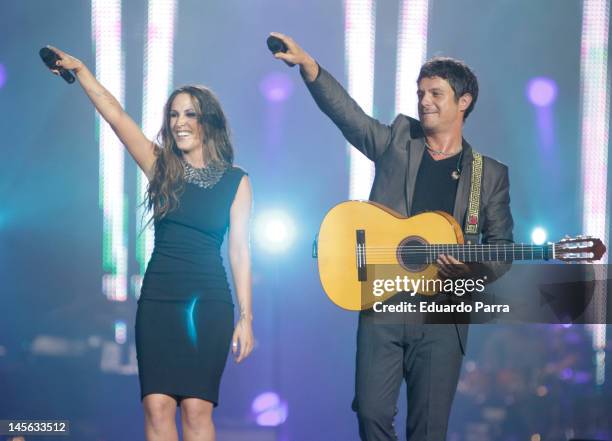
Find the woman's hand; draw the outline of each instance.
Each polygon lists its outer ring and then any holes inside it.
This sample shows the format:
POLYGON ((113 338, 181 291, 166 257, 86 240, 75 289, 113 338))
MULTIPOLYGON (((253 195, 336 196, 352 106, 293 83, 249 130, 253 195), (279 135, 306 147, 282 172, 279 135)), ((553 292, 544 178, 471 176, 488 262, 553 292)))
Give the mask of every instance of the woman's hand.
POLYGON ((232 339, 232 352, 235 356, 235 360, 238 364, 247 357, 252 352, 254 345, 254 338, 252 328, 252 319, 242 316, 238 322, 235 328, 232 339))
MULTIPOLYGON (((56 48, 51 46, 46 46, 60 57, 56 64, 59 67, 69 70, 71 70, 78 74, 79 70, 83 68, 84 64, 78 59, 56 48)), ((51 69, 54 74, 59 75, 59 70, 51 69)))

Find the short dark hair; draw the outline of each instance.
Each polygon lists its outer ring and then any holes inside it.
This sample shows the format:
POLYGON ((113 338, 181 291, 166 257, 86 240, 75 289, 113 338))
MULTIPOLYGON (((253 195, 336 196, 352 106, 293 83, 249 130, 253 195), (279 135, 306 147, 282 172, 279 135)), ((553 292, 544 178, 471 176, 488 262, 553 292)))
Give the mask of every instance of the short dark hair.
POLYGON ((455 101, 465 94, 470 94, 472 97, 472 101, 469 107, 464 112, 464 121, 474 108, 478 95, 478 83, 477 78, 473 71, 463 61, 447 57, 434 57, 422 65, 417 81, 417 85, 424 78, 438 77, 447 80, 455 95, 455 101))

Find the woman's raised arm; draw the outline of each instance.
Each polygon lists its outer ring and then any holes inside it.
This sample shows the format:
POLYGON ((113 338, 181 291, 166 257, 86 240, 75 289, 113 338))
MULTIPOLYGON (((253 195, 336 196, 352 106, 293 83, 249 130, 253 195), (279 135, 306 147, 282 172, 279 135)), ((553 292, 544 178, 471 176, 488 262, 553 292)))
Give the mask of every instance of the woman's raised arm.
MULTIPOLYGON (((57 63, 58 67, 73 71, 81 86, 104 120, 108 123, 145 174, 151 179, 155 162, 155 147, 152 141, 146 138, 141 129, 125 111, 117 100, 107 89, 103 87, 85 65, 78 59, 52 46, 47 47, 57 53, 60 59, 57 63)), ((58 71, 52 69, 53 73, 58 74, 58 71)))

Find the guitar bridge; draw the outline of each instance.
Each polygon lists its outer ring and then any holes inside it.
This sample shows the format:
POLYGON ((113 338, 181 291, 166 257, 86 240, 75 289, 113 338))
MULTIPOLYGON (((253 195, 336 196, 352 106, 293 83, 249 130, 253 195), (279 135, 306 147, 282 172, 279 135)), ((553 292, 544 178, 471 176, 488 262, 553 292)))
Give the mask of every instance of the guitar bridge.
POLYGON ((366 252, 365 243, 365 230, 356 230, 356 260, 358 277, 358 281, 362 282, 367 280, 366 252))

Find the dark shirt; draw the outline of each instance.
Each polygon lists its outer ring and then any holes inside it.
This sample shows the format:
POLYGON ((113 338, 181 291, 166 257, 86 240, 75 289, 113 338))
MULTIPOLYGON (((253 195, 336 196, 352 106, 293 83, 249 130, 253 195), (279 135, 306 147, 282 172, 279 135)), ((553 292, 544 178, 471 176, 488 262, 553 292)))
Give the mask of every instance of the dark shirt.
POLYGON ((241 179, 246 173, 238 167, 230 167, 225 173, 218 183, 210 188, 202 188, 191 183, 184 183, 184 190, 180 195, 178 207, 167 214, 161 221, 155 222, 155 238, 154 249, 145 274, 140 299, 153 300, 189 300, 196 298, 203 300, 217 300, 232 303, 226 272, 222 260, 220 248, 230 224, 230 209, 241 179))
POLYGON ((458 181, 451 177, 452 172, 457 170, 458 163, 461 159, 461 154, 459 153, 451 157, 435 161, 427 151, 425 151, 418 171, 412 205, 411 215, 415 215, 427 211, 434 211, 439 210, 444 211, 452 215, 453 213, 458 181))

